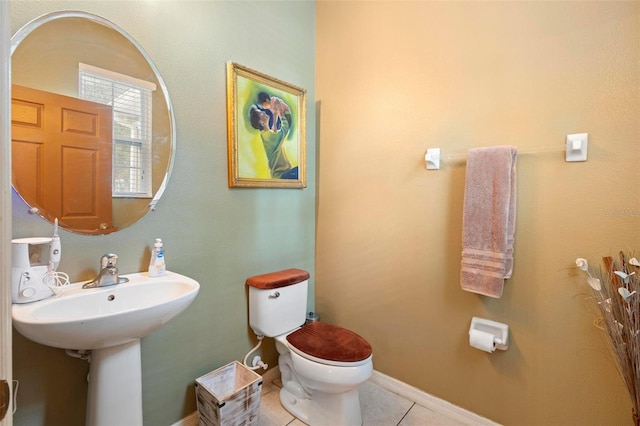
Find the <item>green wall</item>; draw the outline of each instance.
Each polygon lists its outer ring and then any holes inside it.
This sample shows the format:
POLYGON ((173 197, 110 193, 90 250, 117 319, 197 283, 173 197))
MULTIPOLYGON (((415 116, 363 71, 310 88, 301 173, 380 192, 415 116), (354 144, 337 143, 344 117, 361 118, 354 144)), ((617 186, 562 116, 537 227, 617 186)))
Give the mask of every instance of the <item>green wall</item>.
MULTIPOLYGON (((111 235, 90 238, 62 231, 63 257, 59 270, 70 273, 72 280, 88 279, 97 272, 100 255, 110 251, 118 254, 121 274, 145 270, 149 247, 157 236, 164 239, 168 268, 199 280, 202 289, 195 302, 180 316, 142 341, 143 393, 145 425, 169 425, 195 410, 193 379, 233 360, 240 360, 257 341, 248 326, 246 278, 253 275, 293 267, 307 269, 314 278, 316 152, 315 135, 315 3, 304 1, 24 1, 10 0, 12 33, 37 16, 57 10, 83 10, 107 18, 135 37, 154 60, 168 88, 176 116, 177 152, 171 180, 156 210, 131 227, 111 235), (230 60, 307 89, 307 189, 229 189, 227 181, 226 62, 230 60)), ((87 362, 68 357, 64 351, 36 344, 13 332, 14 379, 20 380, 16 425, 63 425, 84 424, 87 362)), ((13 238, 50 235, 52 226, 27 212, 27 207, 15 193, 13 199, 13 238)), ((263 352, 268 363, 275 366, 276 355, 272 342, 267 342, 263 352)))

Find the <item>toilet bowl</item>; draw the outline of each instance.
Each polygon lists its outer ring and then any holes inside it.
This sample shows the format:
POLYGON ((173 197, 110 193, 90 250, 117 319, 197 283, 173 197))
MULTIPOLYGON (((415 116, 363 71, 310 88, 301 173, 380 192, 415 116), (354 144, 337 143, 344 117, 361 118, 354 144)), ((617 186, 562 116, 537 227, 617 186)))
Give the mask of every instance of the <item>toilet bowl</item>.
POLYGON ((312 426, 321 425, 362 425, 358 386, 370 377, 373 370, 371 345, 358 334, 344 328, 320 322, 314 322, 303 326, 306 319, 306 304, 309 274, 305 271, 293 269, 248 278, 250 325, 258 336, 274 337, 279 355, 279 365, 283 386, 280 392, 280 400, 285 409, 304 422, 312 426))
POLYGON ((362 424, 358 387, 371 376, 373 369, 371 347, 364 339, 348 330, 322 323, 316 322, 303 327, 291 333, 275 337, 276 347, 279 353, 279 363, 283 386, 280 392, 280 400, 284 407, 295 416, 311 425, 358 425, 362 424), (336 344, 340 341, 334 338, 336 334, 352 335, 356 337, 357 342, 349 341, 344 345, 336 344))

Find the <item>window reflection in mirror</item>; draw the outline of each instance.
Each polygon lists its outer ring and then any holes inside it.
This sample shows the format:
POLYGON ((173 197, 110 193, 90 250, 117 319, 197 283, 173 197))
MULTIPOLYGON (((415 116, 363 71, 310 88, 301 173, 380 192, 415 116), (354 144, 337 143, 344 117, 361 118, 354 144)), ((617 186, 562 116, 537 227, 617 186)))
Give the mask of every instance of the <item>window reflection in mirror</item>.
POLYGON ((156 90, 156 84, 126 75, 80 63, 79 68, 79 98, 111 106, 113 131, 112 146, 113 155, 112 168, 112 197, 127 197, 150 198, 152 173, 151 153, 152 143, 152 92, 156 90))

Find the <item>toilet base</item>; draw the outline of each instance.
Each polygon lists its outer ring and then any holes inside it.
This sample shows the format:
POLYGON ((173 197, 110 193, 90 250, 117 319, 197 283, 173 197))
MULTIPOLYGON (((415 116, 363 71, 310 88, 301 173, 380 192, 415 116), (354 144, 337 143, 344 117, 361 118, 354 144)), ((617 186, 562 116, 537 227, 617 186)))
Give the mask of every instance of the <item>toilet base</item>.
POLYGON ((356 388, 344 393, 332 394, 321 392, 315 392, 311 399, 299 396, 299 392, 294 389, 290 391, 285 385, 280 392, 280 400, 284 408, 290 413, 305 423, 311 426, 321 426, 325 425, 340 426, 358 426, 362 425, 361 409, 358 389, 356 388))

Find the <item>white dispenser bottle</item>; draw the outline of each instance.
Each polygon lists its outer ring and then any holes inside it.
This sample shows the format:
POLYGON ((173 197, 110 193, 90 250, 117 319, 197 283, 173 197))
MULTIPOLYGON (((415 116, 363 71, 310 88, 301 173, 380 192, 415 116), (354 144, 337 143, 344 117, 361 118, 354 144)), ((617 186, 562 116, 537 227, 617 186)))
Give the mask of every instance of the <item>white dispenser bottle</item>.
POLYGON ((161 238, 156 238, 149 266, 148 272, 150 277, 156 277, 164 274, 166 270, 166 266, 165 261, 163 244, 161 238))

